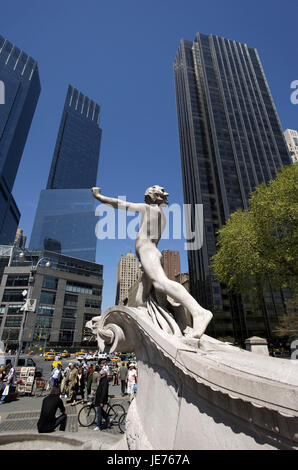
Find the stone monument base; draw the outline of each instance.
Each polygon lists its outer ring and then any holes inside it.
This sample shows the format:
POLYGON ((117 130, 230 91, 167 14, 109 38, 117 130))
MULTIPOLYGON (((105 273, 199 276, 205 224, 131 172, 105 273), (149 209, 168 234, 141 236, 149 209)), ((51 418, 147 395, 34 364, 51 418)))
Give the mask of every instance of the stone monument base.
POLYGON ((99 341, 101 349, 109 352, 118 351, 135 352, 138 362, 138 391, 128 411, 126 432, 122 443, 117 443, 117 448, 125 447, 136 450, 153 449, 183 450, 196 449, 221 450, 234 449, 298 449, 298 361, 279 359, 252 353, 216 340, 205 335, 195 344, 190 344, 180 335, 170 334, 155 326, 145 307, 136 308, 121 306, 116 306, 108 309, 97 321, 98 330, 112 331, 109 342, 99 341))

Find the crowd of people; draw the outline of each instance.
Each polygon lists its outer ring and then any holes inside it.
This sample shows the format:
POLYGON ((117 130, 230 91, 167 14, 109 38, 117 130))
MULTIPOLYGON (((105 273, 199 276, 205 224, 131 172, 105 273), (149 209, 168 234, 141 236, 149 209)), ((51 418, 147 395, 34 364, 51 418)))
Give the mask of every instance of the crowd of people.
POLYGON ((112 372, 106 361, 96 365, 84 363, 79 364, 69 363, 65 370, 62 370, 62 366, 59 362, 50 375, 50 387, 56 386, 60 388, 62 397, 64 395, 67 399, 67 403, 74 405, 81 401, 85 402, 89 399, 94 399, 97 388, 99 383, 101 371, 103 370, 112 375, 113 386, 121 384, 121 390, 122 396, 127 394, 132 395, 136 389, 137 379, 136 364, 129 361, 127 365, 123 362, 120 367, 116 364, 112 366, 112 372))
MULTIPOLYGON (((50 393, 43 401, 38 427, 40 433, 54 431, 58 426, 61 431, 65 430, 67 419, 65 408, 62 398, 67 398, 66 403, 73 405, 82 402, 94 403, 97 408, 97 423, 95 430, 101 430, 106 428, 110 425, 109 418, 104 409, 104 405, 108 402, 109 379, 110 369, 105 360, 99 364, 93 364, 81 363, 76 365, 70 362, 64 371, 60 362, 52 371, 50 377, 50 385, 51 389, 50 393), (62 414, 56 418, 56 413, 59 408, 62 414), (103 425, 103 418, 105 422, 103 425)), ((130 361, 127 365, 123 362, 119 368, 116 363, 112 368, 112 374, 113 386, 118 385, 121 381, 121 390, 122 396, 128 394, 131 400, 136 392, 137 384, 137 377, 136 364, 130 361)))
MULTIPOLYGON (((108 417, 103 408, 108 400, 109 381, 108 376, 112 375, 112 385, 115 386, 120 384, 122 396, 129 395, 130 402, 136 392, 137 388, 137 372, 135 362, 122 363, 120 368, 116 362, 110 369, 106 361, 96 364, 87 364, 87 362, 75 364, 71 361, 63 371, 61 362, 58 362, 55 368, 51 371, 49 382, 50 393, 43 400, 40 416, 37 426, 40 433, 53 432, 58 426, 61 431, 65 431, 67 419, 66 410, 62 398, 66 398, 66 403, 73 406, 80 402, 87 403, 94 403, 97 408, 97 425, 95 430, 100 430, 105 428, 110 425, 108 417), (59 408, 62 414, 56 418, 56 413, 59 408), (105 424, 102 423, 102 417, 105 421, 105 424)), ((14 384, 15 376, 15 369, 10 362, 6 367, 0 367, 0 404, 8 402, 11 388, 14 384)))

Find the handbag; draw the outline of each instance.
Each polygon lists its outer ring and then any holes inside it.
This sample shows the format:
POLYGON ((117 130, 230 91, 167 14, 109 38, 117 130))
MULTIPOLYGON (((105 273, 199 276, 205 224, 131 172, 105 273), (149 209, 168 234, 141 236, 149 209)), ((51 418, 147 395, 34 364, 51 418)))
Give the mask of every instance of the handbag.
POLYGON ((2 394, 2 396, 7 396, 9 393, 9 387, 10 389, 9 385, 6 385, 6 386, 2 394))

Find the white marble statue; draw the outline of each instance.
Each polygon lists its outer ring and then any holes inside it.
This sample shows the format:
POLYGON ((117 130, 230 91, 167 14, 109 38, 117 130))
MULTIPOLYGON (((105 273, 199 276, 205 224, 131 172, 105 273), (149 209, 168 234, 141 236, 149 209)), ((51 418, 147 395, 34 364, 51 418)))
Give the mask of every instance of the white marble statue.
POLYGON ((115 198, 107 197, 101 194, 101 189, 96 187, 92 188, 93 196, 99 201, 118 209, 122 209, 141 213, 141 221, 139 230, 136 241, 136 253, 141 263, 146 279, 145 283, 148 295, 152 287, 158 292, 168 295, 190 312, 193 324, 193 330, 186 335, 197 339, 202 336, 213 316, 211 312, 201 307, 182 285, 167 278, 162 266, 161 260, 162 256, 157 246, 166 224, 166 219, 161 207, 168 204, 167 197, 168 195, 162 186, 154 185, 146 190, 145 195, 145 203, 132 203, 115 198))

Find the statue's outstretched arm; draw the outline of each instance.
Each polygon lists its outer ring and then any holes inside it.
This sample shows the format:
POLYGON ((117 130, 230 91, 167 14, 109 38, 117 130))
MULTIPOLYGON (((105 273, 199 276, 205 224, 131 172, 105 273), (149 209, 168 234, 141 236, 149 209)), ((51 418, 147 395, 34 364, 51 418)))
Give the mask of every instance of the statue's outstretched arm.
POLYGON ((145 207, 145 203, 133 203, 121 200, 122 199, 113 198, 105 196, 101 194, 101 189, 97 187, 93 187, 92 190, 93 196, 99 201, 105 204, 111 205, 113 207, 117 209, 122 209, 127 210, 133 212, 141 212, 145 207))

